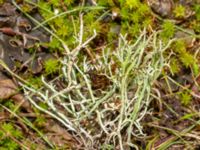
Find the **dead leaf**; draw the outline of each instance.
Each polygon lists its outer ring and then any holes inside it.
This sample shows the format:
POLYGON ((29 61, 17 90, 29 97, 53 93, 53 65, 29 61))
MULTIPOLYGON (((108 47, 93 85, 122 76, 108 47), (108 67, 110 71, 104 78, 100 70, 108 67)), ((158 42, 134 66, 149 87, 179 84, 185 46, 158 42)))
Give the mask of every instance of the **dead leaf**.
POLYGON ((16 11, 16 7, 15 7, 9 3, 4 3, 2 7, 0 9, 0 15, 3 16, 10 16, 15 15, 16 11))
POLYGON ((57 134, 59 136, 60 136, 64 139, 68 141, 69 141, 73 140, 72 135, 68 134, 70 133, 66 131, 68 130, 66 130, 59 125, 55 122, 50 122, 50 121, 46 123, 46 129, 50 132, 57 134))
POLYGON ((6 99, 10 98, 16 94, 17 94, 17 87, 13 82, 13 81, 9 79, 4 79, 6 80, 0 80, 0 99, 6 99))
POLYGON ((3 79, 5 80, 0 80, 0 99, 2 100, 9 99, 9 98, 13 99, 16 104, 21 106, 27 110, 29 112, 31 112, 31 107, 30 103, 26 100, 25 100, 24 96, 20 93, 19 94, 18 88, 14 82, 10 79, 3 79))
POLYGON ((45 129, 47 133, 46 134, 46 135, 50 141, 52 141, 57 145, 62 146, 60 147, 66 146, 70 147, 68 148, 75 147, 78 145, 77 139, 76 141, 73 136, 74 135, 72 135, 65 129, 56 122, 52 120, 51 122, 50 120, 46 123, 45 127, 46 125, 45 129))

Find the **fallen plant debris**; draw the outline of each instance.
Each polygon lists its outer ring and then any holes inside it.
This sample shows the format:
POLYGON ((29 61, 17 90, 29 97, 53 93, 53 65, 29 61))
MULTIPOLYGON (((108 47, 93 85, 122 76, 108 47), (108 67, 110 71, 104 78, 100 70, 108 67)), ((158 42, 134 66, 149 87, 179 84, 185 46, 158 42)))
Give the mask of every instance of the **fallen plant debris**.
POLYGON ((30 111, 31 108, 30 105, 24 97, 20 92, 17 87, 11 79, 3 79, 5 80, 0 80, 0 98, 1 100, 12 99, 15 101, 16 105, 22 105, 19 107, 22 107, 26 109, 28 111, 30 111))
POLYGON ((13 0, 0 1, 0 139, 0 149, 48 149, 119 150, 138 149, 154 150, 199 149, 200 145, 199 124, 199 103, 200 94, 199 85, 199 72, 200 5, 199 0, 178 1, 174 0, 119 0, 84 0, 78 1, 74 0, 62 1, 57 0, 49 1, 42 0, 38 1, 24 0, 17 1, 13 0))

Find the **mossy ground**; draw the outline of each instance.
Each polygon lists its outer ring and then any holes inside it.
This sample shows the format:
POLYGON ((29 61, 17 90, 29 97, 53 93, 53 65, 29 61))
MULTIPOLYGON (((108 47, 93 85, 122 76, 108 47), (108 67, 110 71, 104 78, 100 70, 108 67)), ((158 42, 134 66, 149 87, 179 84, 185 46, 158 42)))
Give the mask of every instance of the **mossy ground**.
POLYGON ((46 59, 42 65, 43 69, 36 74, 19 72, 20 77, 27 81, 21 85, 21 90, 32 104, 30 112, 21 107, 21 104, 15 104, 11 99, 1 100, 0 119, 0 149, 82 149, 89 149, 89 148, 106 150, 113 149, 157 149, 161 150, 168 149, 198 149, 200 145, 199 138, 199 99, 200 95, 199 88, 199 63, 200 4, 196 1, 165 1, 154 4, 149 0, 84 0, 80 1, 74 0, 55 0, 49 1, 41 0, 37 3, 27 0, 11 2, 23 14, 35 23, 32 30, 45 29, 51 38, 50 42, 37 43, 35 47, 26 50, 33 54, 38 53, 38 46, 47 53, 53 55, 50 59, 46 59), (35 21, 31 17, 36 11, 44 18, 39 22, 35 21), (165 51, 153 51, 157 48, 161 50, 168 45, 165 51), (162 10, 156 12, 155 9, 158 4, 162 10), (140 52, 131 52, 134 47, 140 52), (162 67, 159 73, 155 72, 162 67), (139 44, 134 45, 139 40, 139 44))

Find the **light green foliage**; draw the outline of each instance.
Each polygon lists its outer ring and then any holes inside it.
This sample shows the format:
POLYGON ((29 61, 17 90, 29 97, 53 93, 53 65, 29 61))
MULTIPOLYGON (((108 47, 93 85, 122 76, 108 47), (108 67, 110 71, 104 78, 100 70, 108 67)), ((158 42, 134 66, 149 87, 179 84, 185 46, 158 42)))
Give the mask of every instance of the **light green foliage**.
POLYGON ((43 85, 41 81, 41 78, 39 77, 31 77, 27 79, 30 85, 31 86, 37 89, 41 87, 43 85))
POLYGON ((167 41, 174 36, 175 30, 174 24, 170 21, 165 21, 162 26, 162 29, 161 36, 164 41, 167 41))
MULTIPOLYGON (((63 16, 57 17, 57 18, 52 20, 48 22, 49 25, 57 36, 61 39, 65 41, 70 45, 72 44, 70 40, 73 36, 72 35, 74 32, 73 23, 71 17, 68 16, 70 15, 65 15, 63 16)), ((69 9, 71 5, 69 4, 73 4, 72 0, 71 2, 66 1, 63 5, 65 6, 60 5, 63 3, 61 3, 57 0, 53 0, 55 1, 51 1, 47 2, 45 1, 41 1, 37 4, 43 9, 39 9, 41 14, 44 18, 45 20, 50 18, 56 15, 57 14, 54 14, 55 11, 59 11, 57 12, 60 13, 64 11, 63 8, 69 5, 69 9)), ((52 52, 57 51, 62 52, 62 50, 60 48, 60 42, 54 36, 51 42, 46 44, 46 45, 50 47, 50 51, 52 52)))
POLYGON ((194 20, 192 23, 192 28, 193 28, 195 32, 200 33, 200 20, 198 21, 199 20, 194 20))
POLYGON ((66 4, 68 6, 73 4, 75 0, 64 0, 64 4, 66 4))
MULTIPOLYGON (((41 14, 44 18, 46 20, 51 19, 49 18, 56 17, 46 22, 50 27, 57 37, 53 37, 52 42, 45 44, 50 47, 50 52, 63 52, 61 48, 60 41, 61 40, 65 42, 67 46, 72 50, 77 42, 76 38, 77 38, 80 28, 80 14, 82 1, 78 2, 73 0, 68 1, 66 0, 62 2, 61 2, 57 0, 47 2, 43 0, 38 3, 38 4, 41 9, 39 9, 41 14), (58 15, 62 13, 64 12, 67 14, 63 15, 58 15), (59 41, 58 38, 60 39, 59 41)), ((93 35, 93 31, 96 30, 97 34, 101 30, 100 21, 97 21, 102 14, 103 12, 99 9, 95 9, 89 10, 92 9, 87 7, 89 6, 83 6, 83 28, 84 26, 83 40, 85 40, 89 36, 93 35)))
POLYGON ((181 67, 180 60, 179 62, 177 58, 171 58, 170 63, 170 69, 172 73, 172 75, 179 73, 180 69, 181 71, 181 67))
POLYGON ((65 36, 71 35, 72 32, 73 34, 73 30, 72 26, 69 26, 70 23, 71 25, 71 21, 68 19, 64 17, 60 17, 56 19, 56 22, 54 22, 54 27, 56 31, 57 34, 62 38, 67 37, 65 36))
MULTIPOLYGON (((113 0, 109 0, 107 1, 103 0, 99 0, 95 2, 97 2, 98 6, 103 6, 111 12, 114 10, 118 10, 118 16, 120 19, 121 29, 121 33, 125 34, 129 30, 129 36, 133 37, 137 37, 140 31, 152 24, 151 18, 152 18, 150 9, 146 3, 140 2, 140 0, 133 0, 119 1, 119 3, 113 0)), ((80 19, 79 15, 77 10, 77 12, 70 13, 66 15, 55 17, 57 18, 47 22, 50 27, 51 27, 58 37, 65 41, 69 48, 73 48, 76 44, 74 33, 78 34, 80 27, 80 19)), ((83 10, 83 20, 84 28, 83 41, 92 35, 94 30, 98 33, 103 34, 109 38, 109 42, 115 39, 115 36, 109 35, 110 28, 110 24, 104 24, 104 17, 100 16, 103 15, 105 11, 103 11, 96 9, 90 10, 83 10)), ((41 8, 40 12, 45 19, 48 19, 55 16, 54 11, 58 9, 58 14, 64 11, 63 8, 66 7, 68 8, 67 12, 74 9, 77 9, 73 7, 79 5, 77 4, 82 2, 76 2, 72 0, 68 1, 64 1, 64 3, 60 3, 56 0, 51 1, 47 2, 42 0, 38 3, 41 8)), ((51 52, 57 51, 62 52, 64 51, 60 50, 61 47, 57 39, 53 38, 51 42, 46 45, 50 47, 51 52)), ((111 18, 109 21, 113 21, 111 18)))
POLYGON ((144 28, 150 25, 151 25, 152 22, 150 21, 152 17, 151 15, 151 11, 147 4, 142 2, 139 0, 120 0, 119 3, 115 2, 114 0, 110 0, 110 2, 106 2, 105 0, 99 0, 98 3, 100 5, 109 7, 111 10, 115 9, 119 10, 118 13, 121 20, 121 33, 124 34, 128 31, 129 36, 133 37, 137 37, 140 31, 144 28))
POLYGON ((185 67, 188 67, 194 65, 192 64, 197 62, 193 55, 188 52, 186 48, 185 42, 183 40, 179 40, 177 41, 176 41, 174 46, 174 50, 178 55, 180 57, 178 57, 182 63, 185 67))
POLYGON ((21 138, 22 136, 22 135, 21 131, 18 130, 14 128, 14 126, 10 123, 3 123, 5 124, 1 124, 3 125, 1 126, 3 130, 7 133, 12 135, 17 138, 21 138))
POLYGON ((2 5, 3 4, 5 0, 0 0, 0 5, 2 5))
POLYGON ((105 144, 101 146, 100 150, 113 150, 114 148, 114 146, 113 145, 105 144))
POLYGON ((48 74, 53 74, 58 72, 60 67, 60 64, 58 60, 54 59, 49 59, 45 61, 44 66, 45 72, 48 74))
POLYGON ((198 33, 200 33, 200 4, 196 4, 196 6, 195 4, 193 9, 195 13, 195 19, 192 23, 193 29, 198 33))
MULTIPOLYGON (((34 112, 36 115, 37 116, 33 123, 35 127, 36 126, 37 128, 41 128, 45 126, 45 124, 47 121, 42 112, 36 108, 34 106, 33 108, 34 112)), ((48 106, 44 103, 40 102, 37 104, 42 108, 46 110, 48 110, 48 106)))
POLYGON ((195 63, 195 61, 194 57, 190 54, 186 52, 187 53, 183 53, 180 55, 180 59, 184 66, 188 68, 188 67, 194 63, 195 63))
POLYGON ((174 12, 175 17, 180 18, 184 17, 185 15, 185 11, 186 11, 184 6, 180 5, 179 5, 175 7, 174 12))
POLYGON ((121 14, 123 22, 122 25, 122 33, 126 33, 128 31, 131 36, 136 37, 141 30, 149 25, 151 25, 151 21, 148 20, 151 20, 150 8, 145 4, 144 4, 139 1, 134 1, 134 3, 127 1, 125 5, 123 4, 121 4, 121 14))
POLYGON ((30 54, 34 54, 36 51, 37 50, 33 47, 27 49, 30 54))
POLYGON ((47 122, 46 118, 40 115, 39 114, 33 124, 39 128, 42 127, 44 127, 46 122, 47 122))
POLYGON ((27 13, 32 11, 33 9, 32 5, 30 5, 26 3, 24 3, 21 7, 24 12, 28 12, 27 13))
POLYGON ((49 5, 50 3, 53 7, 54 8, 60 7, 59 6, 60 4, 58 0, 51 0, 50 2, 49 0, 49 5))
POLYGON ((61 44, 56 38, 52 38, 52 39, 48 44, 44 44, 47 45, 49 48, 51 53, 52 52, 62 52, 63 50, 62 46, 61 48, 61 44))
MULTIPOLYGON (((20 106, 15 104, 13 99, 9 99, 3 100, 5 99, 1 100, 0 98, 0 104, 1 104, 10 110, 16 112, 14 113, 18 113, 19 112, 21 107, 18 107, 20 106)), ((10 115, 10 119, 11 118, 15 116, 10 115)), ((0 108, 0 112, 2 110, 1 106, 0 108)))
POLYGON ((20 146, 15 142, 10 139, 5 139, 1 141, 0 142, 0 149, 3 150, 15 150, 20 148, 20 146))
POLYGON ((191 102, 192 98, 191 94, 187 91, 184 91, 179 94, 179 95, 181 102, 183 105, 187 105, 191 102))
POLYGON ((10 108, 8 109, 14 110, 15 106, 15 105, 11 100, 7 100, 7 101, 4 102, 6 103, 3 103, 4 106, 10 108))
POLYGON ((3 149, 8 150, 6 149, 11 150, 15 150, 20 148, 20 146, 14 141, 9 137, 11 136, 16 139, 18 139, 18 140, 22 138, 22 132, 19 130, 15 128, 14 128, 13 124, 9 123, 2 123, 4 124, 0 124, 1 127, 0 132, 0 149, 5 150, 3 149))
POLYGON ((44 103, 40 102, 39 103, 38 105, 42 108, 46 110, 48 110, 48 105, 44 103))
POLYGON ((136 8, 138 8, 140 5, 140 1, 138 0, 126 0, 125 5, 131 9, 136 8))
POLYGON ((193 73, 195 77, 199 75, 199 66, 198 62, 194 62, 196 63, 193 63, 192 68, 193 73))
POLYGON ((133 12, 131 15, 131 19, 136 23, 137 23, 141 20, 140 16, 141 17, 138 12, 133 12))
MULTIPOLYGON (((100 21, 97 21, 98 17, 102 14, 97 10, 93 10, 93 11, 86 13, 83 17, 84 23, 83 21, 84 25, 84 31, 86 31, 83 38, 86 39, 93 34, 93 32, 95 29, 97 33, 99 33, 103 30, 101 26, 100 21)), ((78 28, 79 30, 79 27, 78 28)))
POLYGON ((173 74, 177 74, 180 70, 181 68, 186 67, 184 68, 188 68, 190 67, 195 76, 198 75, 199 71, 198 62, 194 56, 192 56, 194 55, 188 52, 184 41, 182 40, 177 40, 172 47, 172 48, 176 55, 176 57, 171 58, 170 69, 172 73, 173 74))
POLYGON ((197 20, 200 21, 200 4, 196 4, 194 7, 195 15, 197 20))
POLYGON ((43 1, 39 1, 38 4, 39 7, 43 9, 39 9, 39 10, 41 14, 44 18, 45 19, 47 19, 53 16, 54 16, 54 14, 51 8, 51 6, 47 1, 46 3, 43 1))
POLYGON ((174 49, 176 53, 181 54, 186 52, 186 46, 184 41, 182 40, 177 40, 174 44, 174 49))

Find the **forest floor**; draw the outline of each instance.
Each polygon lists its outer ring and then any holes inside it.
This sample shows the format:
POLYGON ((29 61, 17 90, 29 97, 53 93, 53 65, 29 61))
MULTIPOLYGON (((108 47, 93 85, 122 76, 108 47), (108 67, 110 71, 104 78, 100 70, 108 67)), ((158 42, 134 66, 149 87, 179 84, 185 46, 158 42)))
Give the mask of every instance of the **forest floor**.
POLYGON ((196 150, 200 149, 200 33, 200 0, 194 0, 108 0, 54 0, 50 1, 42 0, 38 1, 24 0, 0 0, 0 150, 16 150, 20 149, 27 150, 44 150, 48 149, 63 150, 71 149, 78 150, 126 150, 130 149, 143 150, 196 150))

